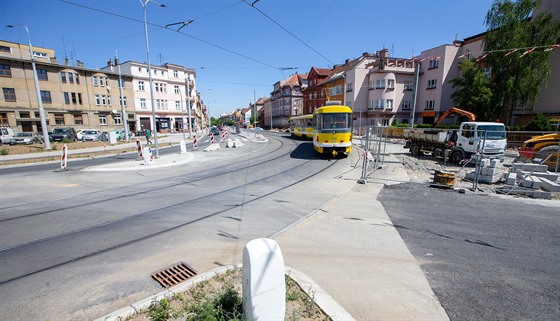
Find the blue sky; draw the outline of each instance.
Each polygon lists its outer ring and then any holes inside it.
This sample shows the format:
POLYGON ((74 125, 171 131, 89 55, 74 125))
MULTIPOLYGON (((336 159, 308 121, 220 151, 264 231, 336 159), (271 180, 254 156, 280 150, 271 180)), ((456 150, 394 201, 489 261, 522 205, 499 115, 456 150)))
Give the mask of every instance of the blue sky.
MULTIPOLYGON (((393 57, 409 58, 425 50, 452 42, 455 38, 462 39, 485 31, 484 18, 494 0, 260 0, 251 8, 251 0, 160 0, 168 7, 162 8, 153 3, 148 3, 147 14, 151 62, 154 66, 170 62, 197 70, 197 88, 213 117, 247 106, 257 98, 270 95, 274 83, 296 72, 305 74, 312 66, 328 68, 359 56, 363 53, 388 48, 393 57), (190 20, 194 21, 177 32, 179 25, 165 29, 166 25, 190 20)), ((33 45, 54 49, 60 62, 66 56, 72 61, 80 60, 89 68, 94 69, 105 66, 117 50, 121 61, 147 61, 143 21, 143 9, 140 0, 0 0, 0 25, 25 24, 29 29, 33 45)), ((12 29, 1 27, 0 39, 27 44, 27 36, 23 28, 12 29)))

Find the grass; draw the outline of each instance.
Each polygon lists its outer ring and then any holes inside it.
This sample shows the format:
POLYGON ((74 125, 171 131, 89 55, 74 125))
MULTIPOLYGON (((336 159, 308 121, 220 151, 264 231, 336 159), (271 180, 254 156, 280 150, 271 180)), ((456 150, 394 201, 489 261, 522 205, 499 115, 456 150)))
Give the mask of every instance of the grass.
MULTIPOLYGON (((178 320, 195 321, 234 321, 243 320, 243 307, 241 281, 242 277, 241 269, 233 269, 221 274, 217 274, 211 279, 199 282, 191 287, 185 292, 175 293, 166 298, 151 303, 148 309, 126 319, 128 321, 143 321, 147 320, 156 321, 178 320)), ((319 309, 315 302, 313 293, 310 297, 305 293, 294 280, 286 275, 286 314, 285 319, 295 321, 309 321, 332 320, 319 309)))

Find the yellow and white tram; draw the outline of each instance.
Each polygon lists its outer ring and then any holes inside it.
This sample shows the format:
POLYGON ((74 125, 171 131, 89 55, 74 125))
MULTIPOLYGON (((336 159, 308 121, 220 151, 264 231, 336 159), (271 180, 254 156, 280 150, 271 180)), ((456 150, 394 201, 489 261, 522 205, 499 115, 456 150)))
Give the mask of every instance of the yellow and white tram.
POLYGON ((291 136, 295 136, 304 138, 313 139, 313 114, 308 115, 304 115, 294 116, 290 117, 289 123, 290 127, 290 132, 291 136))
POLYGON ((337 101, 329 101, 326 105, 315 110, 313 117, 313 144, 314 148, 317 152, 325 155, 329 154, 334 157, 339 156, 347 156, 351 153, 352 147, 352 108, 342 105, 337 101))

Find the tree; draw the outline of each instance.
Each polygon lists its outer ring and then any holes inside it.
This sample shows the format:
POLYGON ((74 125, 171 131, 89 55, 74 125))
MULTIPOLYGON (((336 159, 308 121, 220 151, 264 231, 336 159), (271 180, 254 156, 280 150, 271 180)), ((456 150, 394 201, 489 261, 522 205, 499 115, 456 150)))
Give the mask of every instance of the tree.
POLYGON ((451 97, 459 108, 473 112, 479 120, 494 120, 497 118, 496 111, 490 108, 492 99, 491 83, 474 61, 470 59, 463 59, 459 65, 461 76, 453 79, 450 82, 455 90, 451 97))
POLYGON ((525 128, 525 130, 532 131, 549 131, 551 130, 551 126, 548 118, 546 118, 542 113, 538 113, 533 119, 525 128))
POLYGON ((509 112, 510 121, 515 106, 519 104, 525 108, 533 109, 539 95, 541 86, 546 85, 552 68, 548 62, 550 53, 543 50, 547 46, 555 44, 560 34, 560 21, 554 19, 550 12, 545 12, 532 16, 533 11, 540 6, 541 0, 496 0, 484 19, 488 30, 484 42, 484 51, 489 54, 484 60, 487 66, 491 68, 492 92, 493 92, 492 109, 501 112, 509 112))

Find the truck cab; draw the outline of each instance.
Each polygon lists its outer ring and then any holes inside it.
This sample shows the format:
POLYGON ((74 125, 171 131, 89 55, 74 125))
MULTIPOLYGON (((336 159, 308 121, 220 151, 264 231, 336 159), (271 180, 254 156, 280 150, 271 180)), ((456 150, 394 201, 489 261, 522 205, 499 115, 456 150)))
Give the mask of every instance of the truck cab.
POLYGON ((505 127, 503 123, 485 122, 463 122, 455 134, 450 133, 448 137, 448 145, 453 148, 451 150, 450 158, 453 163, 458 163, 464 159, 470 159, 473 154, 480 152, 484 158, 498 159, 503 160, 505 156, 505 149, 507 144, 505 127))

